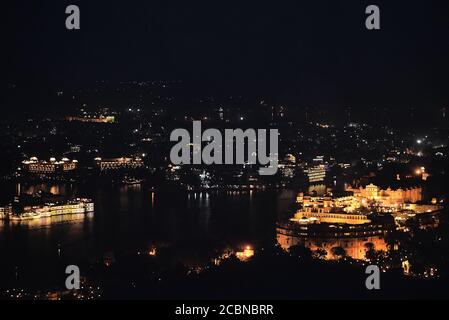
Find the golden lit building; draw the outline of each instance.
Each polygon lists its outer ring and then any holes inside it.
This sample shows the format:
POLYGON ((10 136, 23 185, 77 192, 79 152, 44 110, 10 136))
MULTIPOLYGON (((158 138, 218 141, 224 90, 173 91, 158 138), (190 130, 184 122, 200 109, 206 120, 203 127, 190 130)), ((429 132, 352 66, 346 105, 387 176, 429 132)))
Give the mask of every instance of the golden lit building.
POLYGON ((384 207, 399 207, 407 203, 416 203, 423 200, 422 193, 422 188, 417 186, 413 187, 393 189, 389 187, 386 189, 382 189, 377 186, 373 184, 368 184, 365 188, 361 187, 356 189, 349 187, 345 190, 353 192, 354 196, 362 206, 367 206, 370 202, 374 202, 384 207))
POLYGON ((75 121, 81 122, 98 123, 114 123, 115 121, 115 117, 113 116, 68 116, 67 115, 66 120, 70 122, 75 121))
POLYGON ((20 212, 13 212, 12 207, 10 206, 0 207, 0 218, 4 219, 8 219, 12 221, 17 221, 38 219, 62 215, 71 215, 88 213, 94 211, 94 204, 92 200, 83 198, 76 198, 68 201, 57 203, 47 203, 40 205, 30 205, 24 206, 20 212))
POLYGON ((277 240, 279 244, 284 250, 288 250, 292 246, 299 245, 303 245, 313 251, 319 250, 325 250, 326 254, 323 258, 327 260, 335 260, 339 258, 332 254, 332 249, 338 247, 343 248, 346 256, 359 260, 365 260, 366 256, 367 248, 366 244, 373 244, 375 250, 387 251, 388 249, 386 241, 382 235, 374 235, 363 237, 346 237, 324 238, 298 237, 278 230, 277 235, 277 240))
POLYGON ((105 159, 99 158, 95 158, 96 166, 102 171, 114 170, 123 169, 136 169, 144 167, 144 163, 142 159, 138 157, 132 158, 122 157, 120 158, 105 159))
POLYGON ((301 209, 289 220, 303 224, 318 223, 354 224, 362 224, 369 223, 370 221, 365 214, 352 213, 356 200, 354 197, 347 194, 338 197, 324 196, 307 196, 300 192, 297 197, 297 203, 301 205, 301 209))
POLYGON ((11 205, 6 205, 8 206, 0 207, 0 220, 8 218, 13 212, 12 207, 11 205))
POLYGON ((313 166, 303 171, 307 174, 309 182, 310 183, 312 183, 323 182, 325 178, 326 174, 326 169, 324 165, 320 164, 320 165, 313 166))
POLYGON ((55 158, 50 158, 50 161, 40 160, 36 157, 32 157, 28 160, 24 160, 22 163, 22 168, 27 172, 37 174, 50 174, 61 173, 71 171, 76 169, 78 165, 78 160, 71 160, 64 158, 58 162, 55 158))
POLYGON ((319 223, 340 224, 365 224, 372 222, 367 217, 367 215, 361 214, 354 214, 343 212, 338 212, 334 211, 330 206, 326 208, 307 208, 303 210, 298 211, 290 220, 302 224, 319 223))
POLYGON ((304 193, 299 193, 296 198, 296 202, 300 204, 304 207, 310 207, 314 208, 325 207, 323 208, 330 207, 344 207, 349 206, 353 204, 355 200, 353 196, 349 193, 344 195, 338 196, 316 196, 304 195, 304 193))

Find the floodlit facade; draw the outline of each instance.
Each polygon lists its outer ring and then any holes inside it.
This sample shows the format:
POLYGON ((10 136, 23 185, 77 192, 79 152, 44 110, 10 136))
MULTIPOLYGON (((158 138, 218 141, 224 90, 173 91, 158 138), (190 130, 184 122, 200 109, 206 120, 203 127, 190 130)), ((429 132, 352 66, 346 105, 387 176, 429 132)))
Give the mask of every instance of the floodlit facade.
POLYGON ((361 214, 352 214, 344 212, 336 212, 330 207, 326 208, 307 208, 303 210, 298 211, 290 220, 302 224, 319 223, 352 224, 363 224, 372 222, 367 217, 367 215, 361 214))
POLYGON ((407 203, 416 203, 423 200, 422 192, 422 188, 417 186, 410 187, 404 188, 393 189, 389 187, 386 189, 382 189, 377 186, 373 184, 368 184, 365 188, 361 187, 357 189, 353 189, 352 187, 348 187, 347 190, 353 192, 354 196, 362 206, 366 206, 369 202, 375 202, 384 207, 398 207, 403 205, 407 203))
POLYGON ((24 171, 35 174, 51 174, 67 172, 77 169, 78 165, 78 160, 71 160, 64 158, 58 161, 54 158, 52 158, 48 161, 44 160, 40 160, 36 157, 32 157, 28 160, 24 160, 22 163, 22 167, 24 171))
POLYGON ((301 205, 301 209, 290 220, 301 224, 320 223, 352 224, 362 224, 369 223, 370 221, 365 214, 351 213, 352 209, 355 205, 356 200, 353 196, 347 195, 336 197, 327 196, 323 197, 319 196, 306 196, 302 193, 299 193, 297 197, 297 203, 301 205))
POLYGON ((65 118, 67 119, 66 120, 71 122, 72 121, 84 122, 97 123, 114 123, 115 121, 115 117, 113 116, 69 116, 65 118))
POLYGON ((310 184, 311 183, 323 182, 326 176, 326 169, 324 165, 318 165, 309 168, 305 170, 305 172, 307 175, 310 184))
POLYGON ((122 169, 136 169, 141 168, 145 165, 142 159, 137 157, 135 158, 120 157, 122 158, 117 158, 107 159, 97 158, 95 159, 96 165, 101 171, 115 170, 122 169))
POLYGON ((74 214, 82 214, 92 212, 94 211, 94 202, 90 199, 82 198, 78 198, 62 202, 47 203, 40 205, 32 205, 24 206, 20 212, 14 212, 11 206, 0 207, 0 218, 15 221, 37 219, 61 215, 74 214))

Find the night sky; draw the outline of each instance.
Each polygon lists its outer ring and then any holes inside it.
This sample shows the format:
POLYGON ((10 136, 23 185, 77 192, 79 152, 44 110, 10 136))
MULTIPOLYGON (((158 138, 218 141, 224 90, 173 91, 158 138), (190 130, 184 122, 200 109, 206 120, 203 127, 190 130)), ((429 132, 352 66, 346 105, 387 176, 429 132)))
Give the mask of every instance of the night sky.
POLYGON ((137 80, 176 79, 196 82, 199 86, 214 87, 227 92, 285 93, 306 104, 350 104, 355 106, 370 104, 427 107, 437 108, 449 105, 449 1, 396 1, 328 0, 251 2, 247 1, 211 1, 205 2, 181 1, 76 1, 27 1, 15 0, 4 4, 1 11, 2 63, 2 89, 12 85, 37 88, 97 80, 137 80), (81 9, 81 31, 65 30, 65 6, 76 3, 81 9), (377 4, 381 11, 381 31, 370 31, 365 28, 365 8, 370 4, 377 4))

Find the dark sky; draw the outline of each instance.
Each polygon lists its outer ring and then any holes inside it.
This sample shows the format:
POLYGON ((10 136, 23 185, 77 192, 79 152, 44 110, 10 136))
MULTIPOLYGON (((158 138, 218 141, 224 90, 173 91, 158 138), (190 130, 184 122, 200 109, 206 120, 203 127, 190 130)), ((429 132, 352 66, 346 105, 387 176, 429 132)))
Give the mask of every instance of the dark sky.
POLYGON ((193 80, 205 86, 214 86, 231 91, 235 89, 262 92, 271 91, 293 96, 306 103, 346 103, 355 105, 368 103, 387 105, 447 106, 449 99, 449 1, 358 0, 260 1, 175 1, 55 0, 25 1, 15 0, 2 6, 1 36, 2 87, 12 83, 36 86, 77 83, 89 80, 135 80, 172 79, 193 80), (65 6, 76 3, 81 8, 81 31, 69 31, 65 29, 65 6), (370 4, 379 5, 381 12, 381 31, 368 31, 365 27, 365 7, 370 4))

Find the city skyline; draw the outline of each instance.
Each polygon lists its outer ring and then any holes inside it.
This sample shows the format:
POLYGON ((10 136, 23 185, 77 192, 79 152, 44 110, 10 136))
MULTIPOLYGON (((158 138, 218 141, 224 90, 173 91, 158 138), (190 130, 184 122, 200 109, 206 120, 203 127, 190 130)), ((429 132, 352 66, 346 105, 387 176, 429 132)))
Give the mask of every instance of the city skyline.
POLYGON ((17 1, 6 3, 0 31, 2 71, 0 77, 0 150, 0 300, 144 300, 171 315, 274 315, 279 318, 283 300, 298 311, 298 300, 409 299, 448 298, 449 283, 449 120, 448 116, 449 26, 447 1, 296 1, 292 3, 198 3, 98 1, 79 0, 74 3, 66 1, 17 1), (175 305, 166 306, 159 301, 166 300, 175 305))

